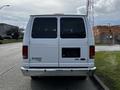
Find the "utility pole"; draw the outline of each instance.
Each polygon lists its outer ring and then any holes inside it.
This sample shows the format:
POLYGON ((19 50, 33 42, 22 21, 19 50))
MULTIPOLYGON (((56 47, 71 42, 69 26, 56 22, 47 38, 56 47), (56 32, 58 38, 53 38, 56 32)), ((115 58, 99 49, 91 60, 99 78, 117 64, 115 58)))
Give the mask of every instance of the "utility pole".
POLYGON ((93 29, 94 25, 94 0, 87 0, 87 4, 86 8, 87 10, 86 11, 86 15, 87 15, 89 20, 91 23, 91 29, 93 29))
POLYGON ((114 33, 111 29, 111 25, 112 24, 108 23, 109 33, 110 31, 110 37, 109 37, 111 41, 112 39, 112 41, 113 46, 115 42, 114 37, 114 33))
MULTIPOLYGON (((87 16, 90 23, 91 29, 93 29, 94 25, 94 0, 85 0, 87 1, 86 4, 86 16, 87 16)), ((79 14, 79 10, 80 8, 78 6, 77 11, 78 15, 79 14)))

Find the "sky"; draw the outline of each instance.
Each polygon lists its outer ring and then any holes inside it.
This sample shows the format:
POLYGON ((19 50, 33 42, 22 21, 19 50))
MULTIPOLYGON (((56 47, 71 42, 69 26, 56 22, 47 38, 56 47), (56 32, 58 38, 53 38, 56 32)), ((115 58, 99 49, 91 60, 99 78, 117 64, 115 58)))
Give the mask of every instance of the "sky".
MULTIPOLYGON (((77 14, 78 10, 77 12, 78 9, 80 14, 85 14, 86 10, 85 8, 86 4, 86 0, 0 0, 0 7, 4 5, 10 5, 9 7, 5 7, 1 9, 0 10, 0 23, 7 23, 9 24, 18 26, 22 28, 25 28, 27 24, 29 17, 29 15, 33 15, 48 14, 60 13, 69 14, 77 14)), ((108 25, 106 24, 111 23, 111 25, 120 25, 120 0, 93 0, 95 1, 94 6, 95 6, 94 11, 95 21, 95 25, 108 25)))

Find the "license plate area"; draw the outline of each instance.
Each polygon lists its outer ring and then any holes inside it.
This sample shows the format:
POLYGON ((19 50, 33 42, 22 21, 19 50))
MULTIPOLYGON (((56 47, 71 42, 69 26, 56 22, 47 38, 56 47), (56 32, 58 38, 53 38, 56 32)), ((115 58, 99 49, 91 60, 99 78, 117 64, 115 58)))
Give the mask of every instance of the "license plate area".
POLYGON ((80 58, 80 48, 62 48, 62 58, 80 58))

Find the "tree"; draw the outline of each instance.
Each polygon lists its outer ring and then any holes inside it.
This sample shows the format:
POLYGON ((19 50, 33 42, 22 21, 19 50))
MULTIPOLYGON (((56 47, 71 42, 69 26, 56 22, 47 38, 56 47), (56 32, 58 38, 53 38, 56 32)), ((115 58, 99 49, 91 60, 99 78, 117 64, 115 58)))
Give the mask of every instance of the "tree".
POLYGON ((15 39, 19 39, 19 37, 20 33, 17 31, 13 33, 12 38, 15 39))
POLYGON ((12 28, 6 31, 6 35, 8 35, 12 37, 14 39, 18 39, 20 34, 19 35, 20 31, 19 33, 19 28, 17 27, 13 27, 15 28, 12 28))

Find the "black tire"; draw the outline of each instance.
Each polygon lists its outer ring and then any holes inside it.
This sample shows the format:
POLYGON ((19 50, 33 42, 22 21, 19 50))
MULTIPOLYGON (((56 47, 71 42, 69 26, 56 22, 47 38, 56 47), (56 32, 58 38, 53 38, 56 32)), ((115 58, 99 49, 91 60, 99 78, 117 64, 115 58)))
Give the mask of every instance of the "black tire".
POLYGON ((86 80, 87 76, 81 76, 80 79, 82 80, 86 80))
POLYGON ((91 78, 95 77, 94 76, 95 71, 91 71, 90 73, 89 71, 89 77, 91 78))
POLYGON ((37 80, 38 78, 38 76, 31 76, 32 81, 33 80, 37 80))

